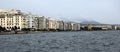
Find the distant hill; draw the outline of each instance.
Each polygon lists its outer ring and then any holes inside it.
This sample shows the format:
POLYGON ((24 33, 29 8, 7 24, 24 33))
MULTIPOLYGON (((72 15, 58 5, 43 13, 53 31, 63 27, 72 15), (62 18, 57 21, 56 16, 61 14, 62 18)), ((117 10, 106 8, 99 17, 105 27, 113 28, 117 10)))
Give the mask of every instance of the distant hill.
POLYGON ((82 17, 77 17, 73 18, 71 17, 67 18, 61 17, 62 18, 57 18, 57 19, 65 21, 66 21, 70 22, 68 21, 73 22, 84 24, 102 24, 96 21, 91 19, 87 19, 82 17))
POLYGON ((102 24, 96 21, 82 21, 81 24, 102 24))

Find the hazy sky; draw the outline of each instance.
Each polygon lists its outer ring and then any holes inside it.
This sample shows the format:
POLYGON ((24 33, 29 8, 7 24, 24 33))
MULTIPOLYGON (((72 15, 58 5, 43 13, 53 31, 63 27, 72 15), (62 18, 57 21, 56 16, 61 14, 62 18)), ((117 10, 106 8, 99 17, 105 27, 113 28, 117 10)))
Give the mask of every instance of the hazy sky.
POLYGON ((84 20, 84 18, 88 20, 91 19, 89 20, 94 20, 102 23, 111 24, 120 24, 120 0, 0 0, 0 9, 10 10, 11 9, 19 9, 23 11, 24 12, 30 12, 34 14, 48 16, 46 17, 51 17, 59 19, 73 20, 78 21, 84 20))

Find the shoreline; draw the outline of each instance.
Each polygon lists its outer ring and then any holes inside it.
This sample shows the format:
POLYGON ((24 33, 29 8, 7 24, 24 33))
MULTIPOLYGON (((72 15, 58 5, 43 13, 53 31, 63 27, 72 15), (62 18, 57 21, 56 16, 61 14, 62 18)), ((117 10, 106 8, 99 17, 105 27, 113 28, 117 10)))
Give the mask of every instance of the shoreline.
MULTIPOLYGON (((94 30, 90 31, 82 30, 80 31, 28 31, 28 33, 24 32, 25 31, 21 31, 17 32, 17 34, 14 32, 0 32, 0 35, 13 35, 11 34, 16 35, 29 34, 40 33, 44 33, 57 32, 91 32, 96 31, 94 30)), ((97 30, 98 31, 120 31, 118 30, 97 30)))
MULTIPOLYGON (((0 32, 0 35, 8 35, 15 34, 15 32, 0 32)), ((26 34, 23 32, 19 32, 16 34, 26 34)))

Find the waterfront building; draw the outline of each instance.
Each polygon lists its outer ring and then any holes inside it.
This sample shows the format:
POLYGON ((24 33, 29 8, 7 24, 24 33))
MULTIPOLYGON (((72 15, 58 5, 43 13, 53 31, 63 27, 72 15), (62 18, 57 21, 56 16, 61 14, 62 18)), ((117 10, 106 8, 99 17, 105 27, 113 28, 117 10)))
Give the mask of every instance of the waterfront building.
POLYGON ((41 30, 46 30, 47 28, 47 20, 43 15, 42 17, 38 17, 38 29, 41 30))
POLYGON ((71 22, 64 22, 64 30, 73 31, 81 30, 80 29, 80 24, 79 23, 71 22))
POLYGON ((38 21, 39 23, 38 18, 38 16, 34 16, 33 21, 33 29, 36 30, 38 29, 39 25, 38 21))
POLYGON ((72 31, 73 29, 73 23, 71 22, 67 22, 68 25, 67 30, 72 31))
POLYGON ((81 27, 79 23, 77 23, 77 29, 78 31, 82 29, 79 28, 81 27))
POLYGON ((34 15, 33 16, 30 12, 28 15, 27 13, 25 17, 27 22, 27 23, 26 27, 27 26, 26 28, 35 29, 33 30, 38 29, 38 19, 37 21, 38 17, 34 15))
POLYGON ((117 30, 120 30, 120 25, 115 25, 117 26, 117 30))
POLYGON ((64 30, 67 31, 69 30, 69 23, 68 22, 64 22, 64 30))
POLYGON ((13 9, 9 11, 5 10, 0 10, 0 26, 4 27, 8 30, 10 30, 14 27, 16 26, 18 29, 21 29, 26 27, 26 19, 23 13, 19 10, 17 10, 13 9))
POLYGON ((112 29, 115 30, 120 30, 120 25, 112 25, 112 29))
POLYGON ((56 29, 60 30, 64 30, 64 22, 62 21, 57 21, 58 25, 58 28, 56 29))
POLYGON ((92 30, 93 25, 92 24, 88 24, 87 26, 88 30, 92 30))
POLYGON ((60 28, 60 22, 59 24, 57 20, 56 23, 56 30, 59 30, 60 28))
POLYGON ((78 25, 79 24, 75 23, 73 25, 73 30, 76 31, 78 30, 78 25))
POLYGON ((47 18, 48 22, 47 20, 48 29, 51 30, 56 30, 57 28, 57 21, 55 19, 51 18, 47 18))
POLYGON ((93 24, 92 23, 93 27, 101 28, 101 30, 111 30, 112 29, 112 25, 106 24, 93 24))

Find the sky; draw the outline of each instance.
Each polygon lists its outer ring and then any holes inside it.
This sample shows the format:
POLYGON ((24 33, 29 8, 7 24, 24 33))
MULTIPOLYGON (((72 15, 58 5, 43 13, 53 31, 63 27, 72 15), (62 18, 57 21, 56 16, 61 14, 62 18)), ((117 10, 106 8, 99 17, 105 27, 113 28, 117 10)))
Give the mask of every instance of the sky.
POLYGON ((14 9, 18 9, 24 12, 31 12, 33 14, 42 16, 51 17, 56 19, 60 19, 74 21, 80 22, 86 20, 92 20, 97 21, 101 23, 108 24, 120 24, 120 0, 0 0, 0 9, 9 10, 14 9))

